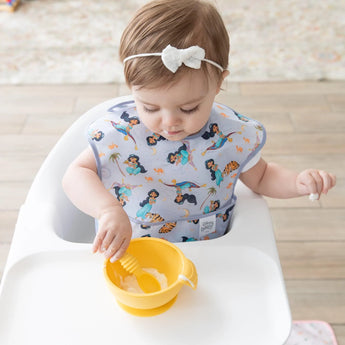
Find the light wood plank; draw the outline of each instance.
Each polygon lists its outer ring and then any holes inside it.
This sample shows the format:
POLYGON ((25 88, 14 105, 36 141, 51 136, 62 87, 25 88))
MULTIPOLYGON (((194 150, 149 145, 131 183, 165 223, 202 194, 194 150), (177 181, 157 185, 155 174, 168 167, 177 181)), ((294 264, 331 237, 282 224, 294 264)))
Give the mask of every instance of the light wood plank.
POLYGON ((289 293, 294 294, 304 294, 308 293, 314 295, 340 295, 345 294, 345 279, 286 279, 285 282, 286 287, 289 293))
POLYGON ((60 113, 72 113, 75 101, 75 97, 71 96, 47 95, 44 93, 36 95, 29 94, 25 93, 18 93, 13 95, 5 94, 0 94, 0 99, 1 109, 2 113, 15 114, 26 114, 30 113, 35 114, 60 113))
POLYGON ((0 210, 4 210, 8 211, 18 210, 25 200, 27 194, 31 185, 31 181, 27 182, 20 181, 20 182, 0 182, 0 210))
POLYGON ((297 155, 320 154, 345 154, 345 137, 344 133, 332 133, 331 135, 327 133, 299 133, 295 132, 284 135, 277 133, 268 133, 266 143, 263 149, 263 154, 297 155))
POLYGON ((341 297, 333 295, 312 295, 309 293, 302 294, 294 295, 288 294, 289 298, 291 311, 293 319, 302 320, 325 320, 332 323, 339 323, 343 324, 345 321, 344 317, 345 313, 345 298, 343 294, 341 297))
POLYGON ((12 239, 18 215, 18 210, 15 210, 11 211, 0 211, 0 243, 6 244, 4 243, 10 244, 12 239))
POLYGON ((290 133, 294 132, 294 125, 291 120, 289 113, 281 112, 268 113, 266 112, 252 112, 251 115, 252 118, 262 123, 268 133, 290 133))
POLYGON ((345 323, 345 280, 286 280, 285 282, 289 300, 292 315, 293 319, 300 320, 323 320, 330 323, 343 324, 345 323))
POLYGON ((46 156, 59 139, 60 135, 39 135, 30 134, 26 135, 4 135, 0 136, 0 154, 4 157, 8 157, 19 153, 28 157, 46 156))
POLYGON ((66 97, 75 99, 79 97, 99 95, 104 95, 104 97, 111 98, 118 93, 119 84, 63 84, 39 85, 0 85, 0 94, 5 95, 8 97, 13 97, 18 98, 18 96, 27 98, 31 97, 35 98, 46 97, 66 97))
POLYGON ((94 96, 78 97, 78 98, 73 109, 73 112, 81 115, 95 106, 99 104, 112 98, 116 97, 116 94, 112 97, 106 97, 102 95, 96 96, 98 95, 92 95, 94 96))
POLYGON ((345 179, 341 179, 337 178, 336 186, 326 194, 328 195, 322 194, 319 200, 314 201, 310 201, 308 196, 302 196, 297 198, 285 199, 276 199, 264 197, 267 203, 270 208, 299 208, 303 207, 308 208, 345 208, 345 179))
POLYGON ((289 242, 277 242, 277 244, 281 263, 285 279, 345 279, 345 242, 297 242, 293 241, 289 242))
POLYGON ((291 154, 287 155, 277 154, 269 154, 263 153, 263 158, 270 162, 274 162, 280 164, 289 169, 300 171, 304 170, 308 168, 319 168, 333 173, 340 178, 344 177, 345 165, 345 158, 344 154, 327 154, 327 155, 316 153, 318 154, 305 154, 301 155, 291 154))
POLYGON ((308 209, 304 208, 300 209, 283 209, 280 208, 276 209, 271 209, 270 212, 275 230, 276 240, 280 242, 283 241, 345 241, 345 214, 344 209, 308 209))
MULTIPOLYGON (((24 125, 26 121, 27 116, 24 114, 16 114, 8 115, 10 114, 0 113, 0 128, 2 129, 2 133, 9 135, 10 134, 20 134, 24 125)), ((1 112, 1 108, 0 111, 1 112)))
POLYGON ((241 95, 233 95, 222 92, 217 96, 216 100, 227 105, 228 105, 240 113, 247 116, 252 117, 251 114, 258 111, 263 112, 291 112, 295 110, 304 111, 330 111, 331 109, 324 95, 281 95, 263 96, 253 95, 249 97, 241 95))
POLYGON ((32 181, 38 171, 46 156, 45 155, 33 157, 19 152, 19 153, 8 154, 7 156, 3 155, 0 156, 0 166, 6 166, 6 169, 0 169, 0 181, 6 182, 27 181, 32 181))
POLYGON ((290 114, 292 122, 295 127, 297 132, 322 132, 320 133, 329 132, 333 133, 336 132, 345 132, 345 112, 331 112, 333 111, 325 112, 313 112, 295 111, 290 114))
POLYGON ((290 82, 275 82, 267 83, 263 82, 251 83, 241 83, 240 87, 242 95, 248 96, 255 95, 299 95, 313 95, 317 94, 322 95, 332 94, 336 93, 341 94, 345 94, 345 82, 320 82, 302 81, 298 82, 292 81, 290 82))
POLYGON ((345 98, 343 95, 339 94, 333 94, 326 97, 327 100, 330 104, 330 106, 332 110, 337 112, 338 111, 344 112, 345 110, 345 98))
POLYGON ((345 345, 345 325, 343 324, 333 324, 331 325, 335 333, 338 344, 339 345, 345 345))
POLYGON ((49 135, 51 134, 60 136, 70 127, 73 122, 77 120, 80 114, 73 114, 69 115, 59 114, 49 113, 51 114, 44 114, 28 115, 27 120, 24 125, 22 130, 22 134, 34 134, 49 135))
POLYGON ((281 208, 303 208, 320 209, 321 207, 321 202, 319 201, 313 201, 313 202, 309 200, 308 196, 303 196, 296 198, 284 199, 280 199, 270 198, 265 196, 264 198, 266 201, 270 209, 281 208))
POLYGON ((326 207, 329 208, 331 207, 336 208, 340 207, 345 208, 345 178, 339 178, 338 176, 336 186, 330 191, 327 198, 323 198, 321 199, 321 203, 322 207, 326 207))
POLYGON ((7 259, 10 248, 10 244, 6 243, 0 243, 0 282, 3 275, 4 269, 7 259))

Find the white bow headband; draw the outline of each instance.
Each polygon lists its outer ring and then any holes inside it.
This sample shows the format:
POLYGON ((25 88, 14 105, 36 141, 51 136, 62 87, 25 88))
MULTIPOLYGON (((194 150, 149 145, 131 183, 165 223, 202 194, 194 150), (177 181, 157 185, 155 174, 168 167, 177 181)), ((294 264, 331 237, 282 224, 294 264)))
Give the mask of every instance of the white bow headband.
POLYGON ((124 59, 123 64, 129 60, 140 57, 155 56, 161 56, 162 61, 166 68, 175 73, 182 64, 194 69, 200 69, 202 61, 209 63, 218 68, 223 72, 224 70, 222 66, 211 60, 205 59, 205 50, 198 46, 192 46, 188 48, 184 49, 178 49, 169 45, 160 53, 146 53, 134 55, 129 56, 124 59))

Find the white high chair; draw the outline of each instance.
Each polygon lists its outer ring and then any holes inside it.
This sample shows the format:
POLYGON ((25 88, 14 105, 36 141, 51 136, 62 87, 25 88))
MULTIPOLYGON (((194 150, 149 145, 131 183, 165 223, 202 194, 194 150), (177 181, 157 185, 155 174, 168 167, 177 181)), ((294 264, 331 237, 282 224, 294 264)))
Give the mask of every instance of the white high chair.
MULTIPOLYGON (((221 238, 208 241, 177 243, 186 256, 196 264, 199 280, 197 291, 186 288, 181 290, 173 307, 163 314, 147 318, 141 318, 128 314, 119 307, 106 285, 102 270, 103 256, 91 254, 91 245, 94 235, 94 221, 75 208, 66 197, 61 186, 61 179, 68 165, 88 145, 84 134, 88 124, 97 118, 100 110, 107 109, 115 103, 113 99, 92 108, 69 128, 48 156, 36 177, 20 211, 0 290, 0 345, 43 344, 90 344, 117 343, 161 345, 192 344, 283 345, 289 335, 291 324, 291 317, 268 208, 264 200, 239 183, 236 190, 238 197, 230 232, 221 238)), ((122 97, 116 101, 126 101, 128 97, 122 97)))

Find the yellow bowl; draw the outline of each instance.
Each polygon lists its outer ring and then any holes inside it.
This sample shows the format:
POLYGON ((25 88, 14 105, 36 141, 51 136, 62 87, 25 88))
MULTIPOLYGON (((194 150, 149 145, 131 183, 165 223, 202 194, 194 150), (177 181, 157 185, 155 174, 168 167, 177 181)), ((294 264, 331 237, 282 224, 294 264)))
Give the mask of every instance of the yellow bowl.
POLYGON ((197 273, 194 264, 188 259, 184 255, 180 249, 168 241, 156 238, 145 237, 131 240, 130 244, 127 251, 137 258, 141 267, 155 268, 166 276, 168 283, 168 287, 159 291, 154 293, 144 294, 135 293, 126 291, 121 288, 121 281, 129 274, 121 265, 118 261, 112 263, 108 260, 105 261, 104 268, 104 273, 108 286, 119 304, 123 309, 132 314, 140 316, 149 316, 156 315, 165 311, 170 308, 175 301, 178 293, 183 285, 187 285, 196 290, 197 284, 197 273))

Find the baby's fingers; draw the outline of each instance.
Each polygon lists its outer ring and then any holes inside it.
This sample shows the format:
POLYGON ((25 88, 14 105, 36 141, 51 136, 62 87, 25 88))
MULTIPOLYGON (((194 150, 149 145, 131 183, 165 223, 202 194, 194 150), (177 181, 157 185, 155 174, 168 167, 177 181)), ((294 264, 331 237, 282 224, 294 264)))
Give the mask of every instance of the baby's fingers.
POLYGON ((120 238, 116 239, 116 237, 114 241, 109 247, 105 255, 108 258, 110 258, 110 262, 114 262, 121 258, 125 253, 128 247, 130 240, 130 238, 120 238))
POLYGON ((313 176, 314 182, 314 187, 312 191, 312 193, 315 193, 319 195, 319 199, 321 194, 321 193, 323 190, 324 186, 324 182, 322 177, 319 171, 317 170, 313 170, 311 173, 312 178, 313 176))
POLYGON ((319 171, 320 175, 323 181, 323 187, 322 192, 325 194, 327 194, 329 190, 330 189, 335 186, 336 182, 336 178, 335 175, 328 173, 324 171, 319 171))
POLYGON ((308 182, 309 192, 312 194, 316 194, 320 196, 321 193, 323 189, 323 180, 318 171, 316 170, 311 170, 309 174, 311 178, 310 178, 308 182))
POLYGON ((110 231, 108 231, 102 242, 100 251, 105 254, 106 258, 107 257, 106 253, 110 250, 111 250, 114 242, 115 242, 116 238, 116 234, 110 231))
POLYGON ((103 232, 99 231, 96 236, 93 243, 93 248, 92 246, 93 253, 96 253, 97 251, 101 251, 101 247, 106 234, 107 233, 103 232))

